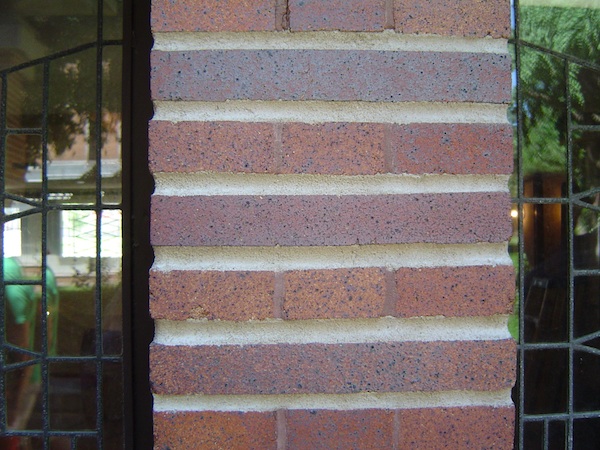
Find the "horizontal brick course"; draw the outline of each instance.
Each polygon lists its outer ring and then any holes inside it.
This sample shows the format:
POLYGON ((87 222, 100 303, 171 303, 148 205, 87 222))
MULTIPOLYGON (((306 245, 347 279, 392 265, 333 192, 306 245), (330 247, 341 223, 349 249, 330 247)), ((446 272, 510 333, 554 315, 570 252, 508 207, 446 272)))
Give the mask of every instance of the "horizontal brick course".
POLYGON ((445 408, 409 409, 400 411, 400 435, 401 449, 429 449, 440 448, 461 450, 466 449, 489 449, 493 448, 506 449, 512 449, 514 438, 514 409, 510 407, 497 408, 480 406, 467 408, 445 408))
POLYGON ((152 0, 152 9, 151 24, 152 30, 156 32, 183 31, 205 31, 209 32, 228 31, 240 32, 245 31, 276 31, 276 0, 204 0, 200 2, 193 0, 179 0, 175 2, 171 0, 152 0))
POLYGON ((391 449, 394 438, 395 425, 394 420, 395 411, 384 410, 330 411, 326 410, 295 410, 286 412, 287 442, 289 449, 321 449, 325 450, 336 449, 391 449))
POLYGON ((397 271, 396 276, 397 289, 396 316, 401 317, 430 316, 439 315, 452 317, 457 316, 484 316, 498 314, 509 314, 512 310, 515 289, 513 268, 509 266, 480 266, 474 267, 408 268, 397 271))
POLYGON ((172 320, 199 319, 241 321, 280 318, 292 320, 346 318, 413 317, 442 315, 447 317, 486 316, 511 313, 514 293, 514 276, 512 266, 474 266, 470 267, 402 268, 394 272, 381 268, 363 268, 287 271, 281 274, 282 280, 281 292, 275 293, 275 272, 208 271, 178 270, 165 272, 154 270, 150 272, 150 310, 153 318, 172 320), (390 276, 393 281, 392 285, 387 281, 390 276))
POLYGON ((290 123, 282 124, 230 122, 181 122, 151 121, 149 127, 150 149, 150 166, 152 171, 189 173, 205 171, 218 172, 251 173, 354 175, 371 175, 383 173, 414 174, 432 173, 441 174, 509 174, 512 169, 512 129, 510 125, 480 124, 418 124, 402 125, 367 123, 339 123, 317 124, 290 123))
POLYGON ((277 449, 277 427, 276 414, 272 412, 220 412, 204 411, 202 412, 160 412, 154 414, 154 448, 160 450, 216 449, 241 450, 254 449, 258 450, 277 449))
POLYGON ((435 34, 442 35, 505 38, 510 37, 510 1, 503 0, 394 0, 394 17, 396 30, 400 31, 406 34, 435 34))
POLYGON ((289 344, 230 346, 166 346, 155 344, 151 346, 150 361, 152 390, 156 394, 186 395, 191 394, 292 394, 315 393, 345 394, 363 392, 393 392, 471 390, 498 390, 510 388, 514 384, 515 342, 511 339, 500 341, 406 342, 350 344, 289 344))
POLYGON ((512 232, 509 214, 510 200, 507 193, 453 193, 455 194, 312 196, 195 196, 182 197, 154 196, 152 200, 151 241, 153 245, 172 246, 260 246, 291 245, 295 246, 403 243, 455 243, 500 242, 508 239, 512 232))
POLYGON ((286 410, 279 418, 281 428, 277 429, 278 419, 276 412, 228 412, 206 411, 182 412, 158 412, 154 414, 155 448, 177 450, 194 448, 211 449, 276 449, 278 441, 283 448, 333 449, 390 448, 409 449, 438 448, 441 442, 444 449, 467 449, 512 448, 513 438, 514 409, 510 407, 497 407, 475 406, 471 407, 425 408, 390 410, 375 409, 355 410, 286 410))
POLYGON ((151 57, 152 96, 154 100, 201 100, 208 101, 243 100, 306 100, 408 102, 416 101, 509 103, 511 96, 510 59, 509 55, 442 52, 402 52, 359 50, 201 50, 199 51, 174 52, 153 51, 151 57))
POLYGON ((291 31, 328 31, 332 30, 349 31, 382 31, 386 24, 386 0, 289 0, 290 26, 291 31))
POLYGON ((181 320, 190 319, 211 319, 240 321, 249 320, 259 320, 274 317, 273 299, 274 289, 274 272, 252 272, 180 271, 162 272, 150 271, 150 308, 151 316, 155 319, 181 320))
POLYGON ((386 297, 385 287, 385 270, 378 268, 370 269, 352 269, 297 271, 285 273, 284 278, 285 291, 283 303, 283 317, 289 319, 365 318, 384 316, 384 309, 386 297))

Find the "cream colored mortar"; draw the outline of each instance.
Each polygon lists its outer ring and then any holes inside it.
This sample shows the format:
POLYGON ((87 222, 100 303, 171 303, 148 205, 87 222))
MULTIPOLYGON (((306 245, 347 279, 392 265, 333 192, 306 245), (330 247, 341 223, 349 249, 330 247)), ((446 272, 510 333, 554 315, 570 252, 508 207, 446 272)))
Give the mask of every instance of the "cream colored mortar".
POLYGON ((406 35, 389 30, 377 33, 371 32, 250 32, 242 32, 154 32, 154 50, 165 51, 224 50, 302 50, 306 49, 319 50, 365 50, 388 51, 443 52, 458 52, 508 54, 507 39, 449 37, 443 37, 431 35, 406 35))
POLYGON ((385 174, 361 176, 313 175, 305 174, 287 174, 283 175, 263 174, 240 174, 199 172, 197 173, 155 173, 155 195, 181 196, 254 195, 258 196, 281 195, 382 195, 493 192, 508 192, 508 176, 498 175, 405 175, 385 174))
POLYGON ((228 100, 223 102, 181 101, 154 101, 154 120, 175 122, 186 121, 227 121, 276 123, 295 122, 312 124, 323 123, 379 123, 400 124, 423 123, 454 123, 507 124, 507 104, 471 103, 405 102, 397 103, 387 102, 339 101, 274 101, 228 100))
POLYGON ((155 257, 152 270, 164 271, 183 270, 248 271, 273 271, 333 269, 375 267, 384 267, 392 270, 402 268, 448 267, 462 267, 486 265, 495 266, 511 266, 512 262, 508 255, 506 244, 479 243, 475 244, 424 244, 413 244, 362 245, 342 246, 293 247, 154 247, 155 257))
POLYGON ((483 406, 498 407, 509 407, 513 405, 511 398, 511 390, 477 392, 473 391, 419 392, 395 393, 369 393, 347 394, 257 395, 196 395, 176 396, 154 395, 154 412, 189 411, 221 411, 268 412, 282 409, 291 410, 297 409, 304 410, 349 410, 372 409, 404 409, 483 406))
POLYGON ((407 319, 390 317, 371 319, 298 320, 294 321, 275 319, 260 321, 237 322, 206 320, 198 320, 176 321, 160 320, 155 321, 155 330, 154 343, 171 346, 180 345, 192 346, 225 345, 322 344, 343 344, 390 342, 481 341, 512 339, 507 327, 507 315, 498 315, 489 317, 428 317, 407 319))

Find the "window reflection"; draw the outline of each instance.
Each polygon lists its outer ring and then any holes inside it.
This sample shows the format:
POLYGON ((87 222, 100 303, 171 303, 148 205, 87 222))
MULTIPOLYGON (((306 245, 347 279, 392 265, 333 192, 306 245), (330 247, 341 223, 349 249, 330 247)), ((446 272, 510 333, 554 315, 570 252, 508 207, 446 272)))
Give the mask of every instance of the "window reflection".
POLYGON ((597 400, 600 390, 600 283, 600 232, 599 228, 600 196, 600 10, 594 2, 551 2, 522 0, 520 4, 520 39, 543 48, 520 44, 519 105, 520 152, 514 159, 520 179, 512 185, 513 195, 517 200, 514 244, 520 237, 523 250, 519 258, 519 246, 510 246, 522 274, 519 296, 522 318, 521 341, 522 387, 517 404, 521 414, 522 448, 566 448, 567 440, 573 439, 573 448, 596 448, 598 441, 597 433, 581 433, 591 422, 583 417, 570 421, 575 414, 592 411, 600 415, 600 404, 597 400), (544 414, 553 414, 552 418, 543 418, 544 414))
POLYGON ((2 0, 0 6, 0 104, 6 105, 0 113, 1 148, 3 156, 3 272, 5 285, 2 304, 5 335, 0 337, 6 364, 0 370, 5 389, 0 406, 0 448, 55 449, 122 448, 123 423, 122 318, 121 110, 122 32, 122 0, 104 0, 98 3, 78 0, 2 0), (1 437, 7 431, 28 431, 17 438, 1 437), (43 438, 44 428, 55 433, 49 441, 43 438))

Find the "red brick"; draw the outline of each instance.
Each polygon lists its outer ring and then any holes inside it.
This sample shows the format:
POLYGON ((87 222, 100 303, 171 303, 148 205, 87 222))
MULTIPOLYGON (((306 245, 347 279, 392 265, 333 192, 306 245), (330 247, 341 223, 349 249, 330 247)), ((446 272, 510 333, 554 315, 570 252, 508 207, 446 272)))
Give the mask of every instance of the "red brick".
POLYGON ((395 9, 394 14, 396 30, 406 34, 433 34, 459 36, 506 38, 510 36, 510 4, 508 0, 395 0, 395 9))
POLYGON ((158 450, 219 449, 237 449, 242 450, 253 449, 260 450, 277 448, 276 419, 274 412, 207 412, 159 412, 154 414, 154 448, 158 450))
POLYGON ((345 344, 275 344, 271 345, 175 346, 152 345, 150 354, 151 384, 154 393, 169 395, 212 394, 301 394, 318 393, 345 394, 363 392, 398 392, 459 390, 492 391, 510 388, 514 383, 516 348, 513 339, 499 341, 400 342, 345 344))
POLYGON ((404 52, 360 50, 199 50, 174 52, 154 51, 151 56, 152 95, 154 100, 189 100, 224 101, 229 99, 268 100, 317 100, 402 102, 416 101, 509 103, 511 96, 511 61, 507 54, 435 52, 404 52))
POLYGON ((283 306, 284 318, 291 319, 309 319, 358 318, 379 317, 383 316, 385 300, 385 270, 377 268, 371 269, 355 269, 317 270, 286 272, 284 276, 285 282, 285 294, 283 306))
POLYGON ((155 32, 182 31, 206 31, 210 32, 227 31, 272 31, 276 30, 275 15, 275 0, 204 0, 200 2, 193 0, 152 0, 151 28, 155 32))
POLYGON ((431 449, 438 448, 462 450, 467 449, 512 449, 514 436, 514 409, 510 407, 480 407, 421 409, 400 410, 400 449, 431 449))
POLYGON ((202 171, 254 173, 269 172, 273 171, 274 134, 273 125, 261 123, 221 122, 179 122, 151 121, 149 125, 149 153, 150 167, 153 172, 198 172, 202 171))
POLYGON ((384 131, 382 124, 348 123, 333 123, 314 125, 295 123, 284 124, 282 131, 282 163, 278 173, 300 173, 346 175, 375 174, 385 172, 384 131))
POLYGON ((513 134, 511 125, 467 124, 412 124, 390 126, 390 140, 393 153, 394 169, 395 173, 408 173, 413 174, 426 173, 473 174, 512 174, 513 156, 513 134))
POLYGON ((433 173, 468 174, 509 174, 512 169, 512 130, 510 125, 470 124, 429 124, 389 125, 370 123, 335 123, 319 124, 289 123, 281 125, 279 143, 276 137, 275 124, 231 122, 183 122, 151 121, 149 127, 150 149, 150 166, 153 172, 181 172, 185 173, 205 171, 248 173, 291 173, 349 175, 369 175, 389 172, 414 174, 433 173), (386 167, 385 147, 390 147, 392 164, 386 167))
POLYGON ((293 449, 322 449, 326 450, 335 449, 387 449, 392 448, 394 429, 394 411, 382 410, 333 411, 325 410, 296 410, 286 412, 287 418, 287 426, 288 448, 293 449))
POLYGON ((150 275, 150 309, 153 319, 183 320, 188 319, 210 319, 240 321, 265 319, 274 317, 273 306, 274 280, 274 274, 270 272, 257 272, 177 271, 164 272, 152 271, 150 275))
POLYGON ((151 238, 153 245, 176 246, 260 246, 291 245, 295 246, 409 243, 455 243, 500 242, 507 240, 511 236, 510 199, 507 193, 452 193, 448 194, 318 196, 189 196, 183 197, 153 196, 152 203, 151 238))
POLYGON ((485 316, 497 314, 509 314, 512 310, 515 289, 514 270, 511 266, 473 266, 469 267, 408 268, 398 270, 396 274, 397 290, 396 315, 400 317, 429 316, 437 315, 450 316, 485 316))
POLYGON ((382 31, 386 24, 386 0, 289 0, 290 26, 292 31, 326 31, 330 30, 351 31, 382 31))

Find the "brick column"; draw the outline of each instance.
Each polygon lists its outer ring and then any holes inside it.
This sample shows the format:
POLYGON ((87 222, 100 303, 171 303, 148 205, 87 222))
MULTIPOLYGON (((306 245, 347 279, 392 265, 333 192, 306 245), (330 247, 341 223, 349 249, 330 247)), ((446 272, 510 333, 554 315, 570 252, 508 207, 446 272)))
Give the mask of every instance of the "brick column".
POLYGON ((513 270, 505 247, 511 232, 507 183, 512 167, 512 131, 505 118, 510 95, 511 68, 506 39, 509 31, 509 2, 492 0, 178 0, 153 0, 152 94, 156 113, 150 124, 150 163, 157 185, 152 201, 152 242, 156 256, 151 275, 151 312, 158 330, 151 351, 151 380, 154 394, 155 448, 299 449, 328 448, 512 448, 514 410, 509 396, 515 374, 515 346, 505 327, 514 292, 513 270))

